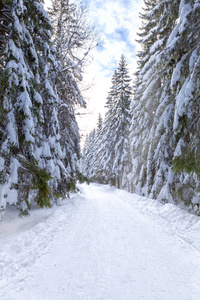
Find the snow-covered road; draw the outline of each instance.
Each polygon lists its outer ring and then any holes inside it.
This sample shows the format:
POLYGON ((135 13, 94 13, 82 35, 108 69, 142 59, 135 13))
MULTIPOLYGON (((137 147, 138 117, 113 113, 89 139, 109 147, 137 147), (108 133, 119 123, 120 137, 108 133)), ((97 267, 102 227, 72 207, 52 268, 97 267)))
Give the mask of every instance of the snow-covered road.
POLYGON ((128 300, 200 300, 200 250, 199 245, 195 240, 195 236, 200 235, 200 224, 198 218, 169 205, 165 207, 156 201, 148 200, 107 186, 95 185, 81 185, 82 193, 69 200, 59 207, 55 207, 51 210, 37 210, 33 212, 30 218, 16 220, 10 223, 6 219, 0 226, 0 300, 128 300), (172 214, 177 210, 180 225, 190 221, 192 228, 179 226, 175 220, 169 221, 170 210, 172 214))

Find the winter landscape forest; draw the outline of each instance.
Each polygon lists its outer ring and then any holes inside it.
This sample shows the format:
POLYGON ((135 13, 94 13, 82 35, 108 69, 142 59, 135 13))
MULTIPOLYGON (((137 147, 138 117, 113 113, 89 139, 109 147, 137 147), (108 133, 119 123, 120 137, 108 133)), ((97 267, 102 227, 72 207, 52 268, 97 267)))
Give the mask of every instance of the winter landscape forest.
POLYGON ((0 156, 0 205, 2 216, 8 204, 15 204, 22 214, 27 214, 33 201, 42 207, 49 207, 60 198, 65 198, 69 190, 76 190, 76 181, 84 177, 88 180, 111 184, 118 187, 141 195, 176 204, 182 203, 195 213, 199 214, 199 175, 200 163, 199 110, 200 84, 199 80, 200 66, 199 44, 200 24, 199 20, 200 10, 200 1, 162 1, 144 1, 144 8, 141 14, 141 26, 137 42, 141 44, 141 50, 138 54, 138 68, 133 79, 131 79, 125 57, 121 56, 118 67, 114 73, 106 104, 107 111, 104 121, 100 115, 97 126, 87 137, 80 162, 80 136, 75 114, 75 106, 86 106, 79 87, 82 76, 82 69, 89 53, 98 43, 93 29, 87 22, 84 7, 65 1, 52 0, 52 8, 46 11, 43 6, 43 1, 21 1, 9 0, 1 1, 0 46, 1 55, 0 74, 1 85, 0 130, 1 143, 0 156))
POLYGON ((5 210, 7 204, 16 204, 22 214, 27 214, 34 200, 40 207, 48 207, 60 197, 64 198, 69 190, 75 190, 77 177, 79 176, 78 161, 80 157, 80 140, 78 127, 74 111, 75 105, 86 106, 78 86, 82 76, 82 67, 85 58, 95 42, 95 37, 86 21, 84 9, 66 1, 53 1, 52 9, 47 13, 42 5, 44 1, 14 1, 1 1, 0 31, 1 37, 1 78, 0 135, 1 139, 0 166, 0 204, 1 210, 5 210))
POLYGON ((82 166, 83 174, 90 180, 105 183, 109 183, 123 189, 164 202, 176 203, 182 203, 195 213, 200 214, 199 206, 200 202, 199 198, 200 142, 199 130, 200 76, 200 23, 199 19, 200 13, 200 2, 187 0, 175 1, 145 0, 143 12, 140 16, 142 21, 141 29, 138 35, 138 41, 141 45, 141 50, 138 54, 138 68, 132 83, 127 66, 123 55, 116 70, 113 75, 112 82, 106 105, 107 111, 103 124, 100 115, 97 128, 88 137, 83 151, 82 166))
POLYGON ((105 116, 100 112, 92 131, 86 136, 82 150, 80 145, 81 137, 77 116, 79 109, 87 114, 87 104, 82 89, 85 68, 90 62, 93 51, 102 42, 96 30, 88 20, 89 12, 83 2, 64 0, 52 0, 51 7, 47 9, 43 0, 0 0, 0 300, 7 300, 161 300, 200 300, 200 219, 200 4, 200 0, 143 0, 143 8, 140 14, 140 27, 137 40, 140 49, 137 54, 137 67, 132 75, 126 56, 122 53, 112 77, 105 105, 106 111, 105 116))

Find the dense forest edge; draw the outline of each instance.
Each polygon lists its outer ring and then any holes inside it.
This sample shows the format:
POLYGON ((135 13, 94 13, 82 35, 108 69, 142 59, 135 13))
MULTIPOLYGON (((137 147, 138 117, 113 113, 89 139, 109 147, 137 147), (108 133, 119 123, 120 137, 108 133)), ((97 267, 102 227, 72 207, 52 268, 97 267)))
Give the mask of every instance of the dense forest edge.
POLYGON ((141 27, 137 38, 142 50, 137 54, 138 67, 133 81, 130 77, 125 57, 122 55, 113 76, 106 104, 107 110, 104 121, 100 114, 97 126, 86 139, 82 154, 80 148, 80 135, 75 113, 75 106, 86 107, 79 85, 82 79, 84 65, 90 52, 98 43, 94 29, 88 24, 86 16, 87 12, 83 5, 78 6, 68 0, 52 0, 52 9, 44 10, 44 0, 0 0, 0 187, 0 220, 5 212, 7 205, 16 205, 22 215, 27 215, 34 202, 41 207, 50 207, 72 191, 77 191, 76 182, 84 180, 110 184, 122 189, 159 200, 164 203, 168 202, 184 206, 190 211, 200 216, 200 138, 199 134, 200 98, 200 6, 199 0, 144 0, 144 7, 141 16, 141 27))
POLYGON ((141 21, 141 26, 138 39, 141 49, 137 56, 138 66, 134 79, 132 92, 128 68, 124 56, 120 60, 119 65, 113 75, 112 83, 107 100, 107 112, 103 123, 100 115, 95 129, 88 136, 83 150, 82 167, 84 175, 93 181, 108 183, 129 191, 158 200, 164 203, 170 202, 181 206, 198 215, 200 214, 200 137, 199 132, 200 98, 200 5, 199 1, 191 0, 144 0, 144 6, 143 11, 140 15, 141 21))
POLYGON ((80 155, 80 136, 75 114, 75 106, 85 107, 86 105, 78 85, 82 79, 83 67, 92 48, 96 47, 97 37, 93 29, 87 21, 87 10, 82 4, 78 6, 66 0, 52 0, 52 7, 47 11, 43 8, 44 0, 2 0, 0 4, 0 93, 1 100, 0 107, 0 204, 1 216, 4 213, 7 205, 17 205, 21 215, 27 215, 33 202, 42 207, 49 207, 60 198, 65 198, 70 191, 76 191, 76 182, 80 173, 78 162, 80 155))

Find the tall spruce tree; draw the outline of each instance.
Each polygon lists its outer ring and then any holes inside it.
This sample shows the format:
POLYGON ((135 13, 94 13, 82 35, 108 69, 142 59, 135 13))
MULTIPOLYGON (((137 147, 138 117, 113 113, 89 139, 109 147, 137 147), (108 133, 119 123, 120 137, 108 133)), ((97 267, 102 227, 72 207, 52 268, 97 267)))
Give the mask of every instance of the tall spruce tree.
POLYGON ((82 80, 83 67, 91 48, 95 46, 95 40, 96 38, 92 27, 88 25, 86 18, 86 10, 83 5, 79 6, 67 0, 52 0, 52 8, 49 9, 49 13, 53 27, 53 41, 57 65, 56 68, 56 72, 52 73, 54 83, 55 83, 58 95, 61 102, 59 109, 58 117, 61 131, 60 132, 62 137, 61 142, 62 146, 65 150, 65 165, 67 165, 67 169, 71 176, 72 181, 76 178, 77 168, 77 161, 80 157, 80 139, 78 126, 75 115, 75 105, 85 106, 85 101, 84 101, 79 88, 80 81, 82 80))
POLYGON ((115 91, 116 83, 116 71, 115 71, 112 78, 112 85, 107 98, 106 105, 107 111, 105 115, 105 119, 103 124, 102 133, 102 141, 100 149, 100 167, 102 179, 107 183, 110 182, 114 185, 114 180, 112 172, 112 168, 114 159, 114 140, 113 121, 114 123, 113 117, 113 113, 114 101, 113 99, 115 91))
POLYGON ((102 181, 103 183, 102 173, 101 156, 101 149, 103 134, 103 121, 101 115, 102 114, 99 114, 97 123, 97 127, 95 136, 94 149, 94 153, 93 157, 94 163, 93 161, 94 169, 94 180, 101 183, 102 181))
POLYGON ((102 135, 103 121, 101 116, 99 113, 97 124, 97 128, 92 131, 86 138, 82 153, 81 162, 81 169, 83 176, 87 178, 90 181, 100 182, 104 182, 102 175, 101 158, 101 151, 102 135))
POLYGON ((131 95, 131 89, 130 82, 131 80, 128 74, 128 70, 126 62, 124 56, 122 55, 120 60, 119 65, 113 76, 112 81, 112 86, 107 100, 107 104, 108 110, 105 119, 103 129, 102 150, 101 148, 103 166, 102 169, 103 176, 107 182, 110 182, 115 185, 119 188, 128 188, 128 178, 127 176, 130 171, 130 159, 128 138, 131 119, 130 109, 131 95))
POLYGON ((133 115, 130 135, 132 143, 133 168, 132 175, 133 190, 141 194, 149 195, 164 201, 178 202, 177 196, 193 209, 198 210, 199 205, 198 190, 199 186, 198 163, 199 152, 198 147, 199 108, 198 104, 199 90, 199 47, 198 43, 199 31, 199 2, 190 0, 164 1, 145 1, 146 7, 143 16, 142 30, 140 42, 143 50, 139 53, 139 66, 136 79, 134 99, 132 105, 133 115))
POLYGON ((95 150, 96 150, 95 143, 96 134, 96 130, 94 128, 87 137, 85 141, 85 144, 82 152, 81 165, 81 171, 84 177, 88 179, 90 181, 94 181, 95 177, 94 161, 96 153, 95 150))
MULTIPOLYGON (((52 201, 56 200, 58 196, 65 196, 67 191, 71 188, 71 166, 75 163, 72 156, 68 159, 66 147, 63 146, 63 139, 68 142, 70 146, 69 135, 73 143, 74 150, 78 134, 72 130, 68 136, 63 134, 59 119, 59 111, 62 103, 56 84, 56 72, 59 61, 56 60, 55 51, 51 41, 52 27, 47 13, 44 9, 41 0, 14 0, 6 2, 0 13, 1 35, 0 39, 1 63, 0 74, 1 84, 0 125, 0 198, 0 207, 4 211, 7 204, 17 204, 21 212, 25 213, 30 207, 33 200, 40 206, 51 206, 52 201)), ((74 121, 74 116, 71 112, 72 117, 65 122, 69 128, 74 121)), ((73 105, 68 111, 72 111, 73 105)), ((73 84, 73 79, 69 84, 73 84)))
MULTIPOLYGON (((47 15, 40 1, 22 1, 12 0, 8 6, 9 8, 9 18, 10 22, 6 24, 9 30, 4 52, 2 53, 3 67, 2 74, 6 77, 5 84, 2 88, 4 92, 1 110, 1 130, 2 134, 1 145, 1 205, 4 209, 7 203, 13 204, 18 204, 19 209, 23 212, 27 211, 31 203, 33 197, 40 206, 49 206, 53 195, 48 182, 53 174, 52 167, 49 163, 50 156, 55 161, 55 155, 50 152, 49 138, 50 134, 57 140, 58 144, 56 118, 56 98, 48 78, 48 72, 50 61, 49 56, 50 52, 49 49, 51 34, 51 26, 47 15), (52 128, 48 130, 51 125, 52 128), (49 102, 51 106, 50 110, 49 102)), ((54 178, 51 185, 57 180, 54 178)))
POLYGON ((200 31, 200 24, 199 20, 200 14, 200 5, 199 1, 192 0, 190 1, 182 0, 180 3, 180 15, 176 26, 173 31, 169 43, 170 53, 174 60, 174 70, 172 74, 171 87, 176 96, 176 102, 173 127, 174 131, 175 148, 174 159, 174 170, 180 172, 180 178, 177 189, 177 194, 182 201, 193 209, 199 214, 200 194, 199 195, 200 179, 200 171, 199 173, 200 163, 199 157, 200 155, 200 138, 199 134, 200 116, 200 108, 199 104, 200 90, 199 76, 200 74, 200 47, 199 43, 200 31))
POLYGON ((135 88, 134 98, 132 105, 133 116, 130 137, 132 144, 133 172, 133 190, 139 193, 156 197, 161 200, 166 201, 173 201, 173 196, 174 191, 173 180, 174 175, 171 169, 173 154, 172 144, 173 136, 173 126, 172 122, 175 103, 173 94, 170 89, 171 75, 173 71, 173 63, 171 58, 167 51, 167 41, 178 19, 179 5, 179 1, 145 1, 146 7, 142 16, 141 40, 142 50, 139 54, 139 64, 135 88))

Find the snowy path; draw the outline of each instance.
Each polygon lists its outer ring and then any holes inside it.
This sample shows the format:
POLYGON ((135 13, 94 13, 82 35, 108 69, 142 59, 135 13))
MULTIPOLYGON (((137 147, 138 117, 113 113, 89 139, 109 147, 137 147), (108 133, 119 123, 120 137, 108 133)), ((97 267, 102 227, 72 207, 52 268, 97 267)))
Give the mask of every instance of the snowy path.
MULTIPOLYGON (((159 217, 150 213, 142 214, 133 200, 133 205, 128 201, 124 200, 128 194, 106 186, 95 185, 87 186, 82 184, 83 194, 75 197, 73 203, 70 202, 56 209, 40 212, 37 224, 22 220, 18 224, 19 228, 16 232, 4 235, 0 233, 0 272, 2 269, 2 277, 0 277, 0 300, 6 300, 130 300, 200 300, 200 252, 183 239, 174 234, 166 226, 166 222, 159 217)), ((200 224, 195 216, 196 223, 195 227, 200 224)))

